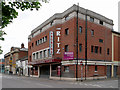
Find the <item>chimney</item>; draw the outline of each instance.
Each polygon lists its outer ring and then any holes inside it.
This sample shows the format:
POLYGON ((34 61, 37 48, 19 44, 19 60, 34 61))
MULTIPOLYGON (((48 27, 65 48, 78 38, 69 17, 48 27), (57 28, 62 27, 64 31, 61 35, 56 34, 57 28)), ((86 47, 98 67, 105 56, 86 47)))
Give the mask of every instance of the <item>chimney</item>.
POLYGON ((21 45, 21 48, 25 48, 23 42, 21 45))

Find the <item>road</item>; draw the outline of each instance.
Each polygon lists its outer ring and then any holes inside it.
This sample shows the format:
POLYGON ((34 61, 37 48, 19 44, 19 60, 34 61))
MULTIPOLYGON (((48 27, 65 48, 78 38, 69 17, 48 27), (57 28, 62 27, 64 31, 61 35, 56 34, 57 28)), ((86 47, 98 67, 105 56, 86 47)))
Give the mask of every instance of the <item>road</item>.
POLYGON ((119 80, 115 79, 99 80, 82 81, 84 82, 77 81, 79 82, 73 81, 65 81, 55 80, 51 80, 43 78, 39 78, 27 77, 23 76, 7 75, 1 75, 0 73, 0 77, 3 77, 1 78, 0 79, 0 84, 2 84, 2 88, 118 88, 118 81, 119 80), (1 81, 2 78, 2 83, 1 81))

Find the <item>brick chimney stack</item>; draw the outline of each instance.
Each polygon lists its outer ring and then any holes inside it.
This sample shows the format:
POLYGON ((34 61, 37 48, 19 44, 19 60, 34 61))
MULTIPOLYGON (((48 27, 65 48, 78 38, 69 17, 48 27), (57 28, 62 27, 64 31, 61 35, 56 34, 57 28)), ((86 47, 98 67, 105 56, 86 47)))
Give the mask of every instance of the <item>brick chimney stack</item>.
POLYGON ((21 45, 21 48, 25 48, 23 42, 21 45))

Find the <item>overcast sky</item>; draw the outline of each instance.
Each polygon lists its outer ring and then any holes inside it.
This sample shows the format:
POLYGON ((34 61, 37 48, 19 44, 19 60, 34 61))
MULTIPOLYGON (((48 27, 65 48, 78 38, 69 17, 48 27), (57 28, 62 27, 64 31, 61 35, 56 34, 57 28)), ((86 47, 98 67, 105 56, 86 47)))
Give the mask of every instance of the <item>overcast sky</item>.
POLYGON ((12 24, 8 25, 8 27, 4 28, 4 29, 7 34, 7 35, 4 36, 5 40, 6 41, 0 41, 0 46, 2 46, 3 53, 4 54, 0 55, 0 58, 3 58, 6 53, 10 51, 10 49, 12 46, 16 47, 20 47, 22 42, 23 43, 24 43, 26 48, 28 48, 28 35, 30 35, 31 31, 46 20, 50 17, 56 13, 61 13, 70 7, 74 4, 80 3, 79 4, 79 6, 84 8, 87 9, 91 10, 104 16, 108 18, 113 20, 114 22, 114 30, 117 31, 118 31, 118 1, 120 1, 120 0, 50 0, 49 3, 45 4, 46 3, 42 3, 42 7, 38 10, 40 11, 33 10, 35 11, 30 11, 28 10, 23 12, 19 10, 19 16, 15 19, 14 19, 12 24))

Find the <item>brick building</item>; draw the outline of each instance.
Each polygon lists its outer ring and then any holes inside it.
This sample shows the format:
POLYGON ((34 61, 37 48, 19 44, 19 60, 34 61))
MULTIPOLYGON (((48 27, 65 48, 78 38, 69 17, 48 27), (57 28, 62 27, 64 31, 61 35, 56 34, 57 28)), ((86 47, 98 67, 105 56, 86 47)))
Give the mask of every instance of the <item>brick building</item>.
POLYGON ((10 52, 9 52, 4 55, 5 63, 5 73, 11 73, 16 74, 16 60, 20 59, 24 57, 28 56, 28 49, 24 47, 24 45, 22 42, 21 47, 11 47, 10 52))
POLYGON ((105 17, 92 11, 79 7, 79 8, 75 5, 74 5, 62 13, 59 13, 55 14, 47 20, 33 30, 32 29, 31 33, 28 38, 28 61, 32 68, 30 70, 32 75, 40 77, 45 76, 52 78, 58 78, 60 77, 64 79, 71 79, 75 80, 76 78, 76 72, 77 72, 77 76, 80 80, 82 74, 84 80, 85 76, 85 72, 86 73, 86 77, 87 79, 100 78, 104 78, 111 77, 112 73, 111 72, 111 68, 113 64, 112 61, 112 40, 113 22, 112 20, 105 17), (85 32, 87 29, 87 61, 86 70, 85 67, 85 54, 86 56, 85 47, 85 41, 86 43, 85 32), (77 56, 76 52, 77 52, 78 49, 78 64, 77 71, 76 70, 77 56), (77 41, 77 22, 78 24, 78 43, 77 45, 76 39, 77 41), (82 64, 84 65, 80 65, 80 62, 84 63, 82 64), (78 15, 77 13, 78 10, 78 15))
POLYGON ((119 50, 120 46, 119 48, 120 44, 120 33, 115 31, 112 31, 112 63, 113 61, 112 68, 112 77, 117 77, 115 76, 120 75, 120 48, 119 50))

